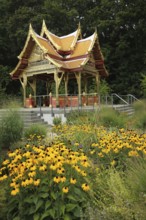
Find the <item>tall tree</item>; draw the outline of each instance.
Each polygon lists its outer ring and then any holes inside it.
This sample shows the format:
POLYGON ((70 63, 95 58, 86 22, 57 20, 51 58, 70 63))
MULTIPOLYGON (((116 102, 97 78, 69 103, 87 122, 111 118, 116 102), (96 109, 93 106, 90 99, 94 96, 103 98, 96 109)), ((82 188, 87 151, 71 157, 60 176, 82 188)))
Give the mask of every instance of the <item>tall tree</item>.
POLYGON ((141 72, 145 72, 146 64, 146 4, 144 0, 85 0, 51 0, 31 0, 27 1, 17 0, 16 1, 10 0, 6 1, 4 0, 0 0, 0 34, 0 46, 1 50, 0 57, 0 63, 4 66, 9 66, 12 68, 16 65, 18 56, 22 49, 27 35, 29 23, 31 22, 36 32, 39 33, 41 28, 42 20, 45 19, 49 30, 58 35, 62 35, 67 34, 75 30, 80 20, 84 36, 82 37, 86 37, 93 33, 94 29, 97 28, 102 51, 105 57, 106 66, 108 67, 109 73, 108 81, 112 88, 113 92, 122 93, 130 93, 140 96, 140 88, 141 72))

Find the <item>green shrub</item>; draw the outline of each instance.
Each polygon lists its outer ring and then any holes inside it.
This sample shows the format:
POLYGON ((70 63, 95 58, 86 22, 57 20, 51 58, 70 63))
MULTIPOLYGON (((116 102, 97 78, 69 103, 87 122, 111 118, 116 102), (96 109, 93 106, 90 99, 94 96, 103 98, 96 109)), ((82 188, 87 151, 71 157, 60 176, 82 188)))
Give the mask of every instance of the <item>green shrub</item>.
POLYGON ((6 215, 7 209, 6 210, 7 205, 5 193, 5 188, 6 188, 4 183, 0 183, 0 211, 1 209, 0 214, 0 220, 2 220, 6 219, 6 215))
POLYGON ((21 107, 22 107, 22 101, 20 97, 11 96, 7 96, 3 102, 2 107, 4 109, 17 109, 21 107))
POLYGON ((67 114, 67 124, 97 124, 98 113, 94 111, 89 111, 91 112, 85 111, 80 111, 76 110, 74 111, 73 111, 67 114))
POLYGON ((99 112, 98 119, 98 124, 108 128, 109 127, 114 127, 121 128, 125 127, 126 123, 126 117, 123 115, 119 113, 113 109, 112 108, 104 107, 105 108, 101 108, 99 112))
POLYGON ((38 137, 43 138, 45 138, 47 134, 47 129, 44 125, 40 124, 35 123, 37 124, 32 124, 30 127, 26 128, 24 132, 24 136, 26 139, 30 139, 30 137, 32 141, 36 140, 36 141, 40 138, 38 137))
POLYGON ((3 173, 0 177, 0 182, 4 182, 7 189, 7 219, 10 220, 14 219, 43 220, 49 219, 50 220, 79 220, 86 208, 87 202, 92 201, 92 190, 88 181, 90 170, 90 162, 86 156, 82 154, 82 152, 73 151, 63 144, 57 142, 47 146, 38 146, 27 144, 26 149, 19 149, 8 153, 8 159, 4 160, 0 172, 7 169, 8 174, 3 173))
POLYGON ((55 126, 61 125, 62 121, 61 117, 57 116, 55 118, 54 116, 53 123, 55 126))
POLYGON ((146 128, 146 101, 144 100, 136 102, 135 102, 133 106, 135 111, 135 113, 132 119, 133 119, 133 127, 137 129, 145 130, 146 128))
POLYGON ((19 113, 17 110, 8 110, 3 116, 2 121, 1 119, 0 130, 0 140, 1 146, 5 148, 9 148, 13 143, 20 140, 22 136, 23 132, 23 122, 19 113))

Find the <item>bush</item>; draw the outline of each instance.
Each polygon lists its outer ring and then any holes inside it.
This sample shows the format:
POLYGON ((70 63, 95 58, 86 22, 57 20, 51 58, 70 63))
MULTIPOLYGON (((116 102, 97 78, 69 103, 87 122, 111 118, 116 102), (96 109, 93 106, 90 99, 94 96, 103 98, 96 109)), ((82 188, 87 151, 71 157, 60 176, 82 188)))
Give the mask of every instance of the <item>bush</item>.
POLYGON ((56 116, 55 118, 54 116, 53 123, 55 126, 61 125, 62 121, 61 117, 56 116))
POLYGON ((108 128, 110 127, 114 127, 121 128, 125 127, 126 123, 126 117, 123 115, 114 110, 115 109, 109 108, 104 108, 106 107, 102 108, 101 108, 99 112, 98 119, 98 124, 108 128))
POLYGON ((6 215, 7 209, 6 210, 7 204, 5 192, 5 188, 6 188, 4 183, 0 183, 0 211, 1 209, 0 214, 0 220, 2 220, 6 219, 6 215))
POLYGON ((146 101, 144 100, 136 102, 135 102, 133 106, 135 111, 135 113, 133 119, 133 127, 137 129, 145 130, 146 128, 146 101))
POLYGON ((8 174, 3 173, 0 177, 0 182, 4 180, 8 190, 7 199, 8 203, 7 207, 7 219, 38 219, 43 220, 47 219, 52 220, 58 219, 75 220, 79 219, 84 212, 88 201, 89 201, 91 193, 90 189, 90 184, 88 180, 90 169, 90 164, 88 158, 81 152, 76 152, 71 150, 62 143, 57 142, 48 146, 38 146, 27 144, 26 149, 22 148, 8 153, 8 159, 2 162, 1 174, 3 170, 7 170, 8 174))
POLYGON ((97 124, 98 114, 98 112, 94 111, 89 111, 91 112, 85 111, 80 111, 77 110, 73 111, 67 114, 67 124, 90 124, 94 125, 97 124))
POLYGON ((34 124, 33 124, 29 127, 25 129, 24 133, 24 137, 27 139, 31 139, 33 141, 38 141, 39 137, 41 138, 45 138, 47 134, 47 129, 44 125, 40 124, 36 124, 38 123, 34 124))
POLYGON ((5 101, 4 99, 3 103, 1 107, 4 109, 15 109, 19 108, 23 106, 22 103, 21 97, 9 96, 11 95, 7 96, 9 95, 6 96, 5 94, 5 101))
POLYGON ((20 140, 22 136, 23 132, 23 122, 20 115, 17 110, 8 110, 4 115, 1 121, 0 128, 0 142, 2 147, 9 148, 11 144, 20 140))

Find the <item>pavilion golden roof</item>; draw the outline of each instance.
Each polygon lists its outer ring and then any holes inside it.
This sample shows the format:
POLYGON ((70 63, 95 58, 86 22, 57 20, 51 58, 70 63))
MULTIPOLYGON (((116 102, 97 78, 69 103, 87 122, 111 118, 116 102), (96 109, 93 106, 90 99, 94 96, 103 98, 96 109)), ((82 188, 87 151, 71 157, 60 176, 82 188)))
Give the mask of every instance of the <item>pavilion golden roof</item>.
POLYGON ((43 54, 44 59, 48 60, 54 65, 58 68, 65 72, 76 71, 82 71, 84 67, 90 59, 92 53, 94 57, 95 63, 95 68, 99 73, 99 75, 105 76, 109 75, 108 74, 105 67, 104 62, 103 56, 101 52, 100 47, 98 40, 97 32, 93 33, 91 36, 84 39, 80 39, 81 31, 80 24, 77 29, 77 30, 70 34, 65 36, 59 37, 55 35, 48 30, 44 21, 43 20, 42 30, 39 36, 33 29, 31 25, 30 26, 27 38, 23 49, 18 57, 19 61, 17 65, 14 70, 10 73, 13 79, 18 79, 28 65, 29 58, 35 45, 39 47, 43 54))

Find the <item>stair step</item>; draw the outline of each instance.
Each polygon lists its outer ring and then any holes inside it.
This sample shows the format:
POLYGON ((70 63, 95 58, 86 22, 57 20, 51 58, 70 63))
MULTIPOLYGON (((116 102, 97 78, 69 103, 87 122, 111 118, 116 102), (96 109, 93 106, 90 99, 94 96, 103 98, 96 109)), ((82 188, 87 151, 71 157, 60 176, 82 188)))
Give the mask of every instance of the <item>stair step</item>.
POLYGON ((134 108, 130 105, 123 105, 119 106, 115 106, 114 109, 119 112, 127 114, 129 116, 133 115, 134 113, 134 108))
MULTIPOLYGON (((47 126, 48 126, 48 123, 44 121, 44 119, 40 117, 40 116, 37 112, 31 111, 26 110, 28 111, 23 110, 25 111, 19 111, 21 117, 24 123, 24 128, 27 128, 33 124, 41 124, 47 126)), ((6 110, 0 110, 0 120, 1 120, 6 112, 6 110)))

